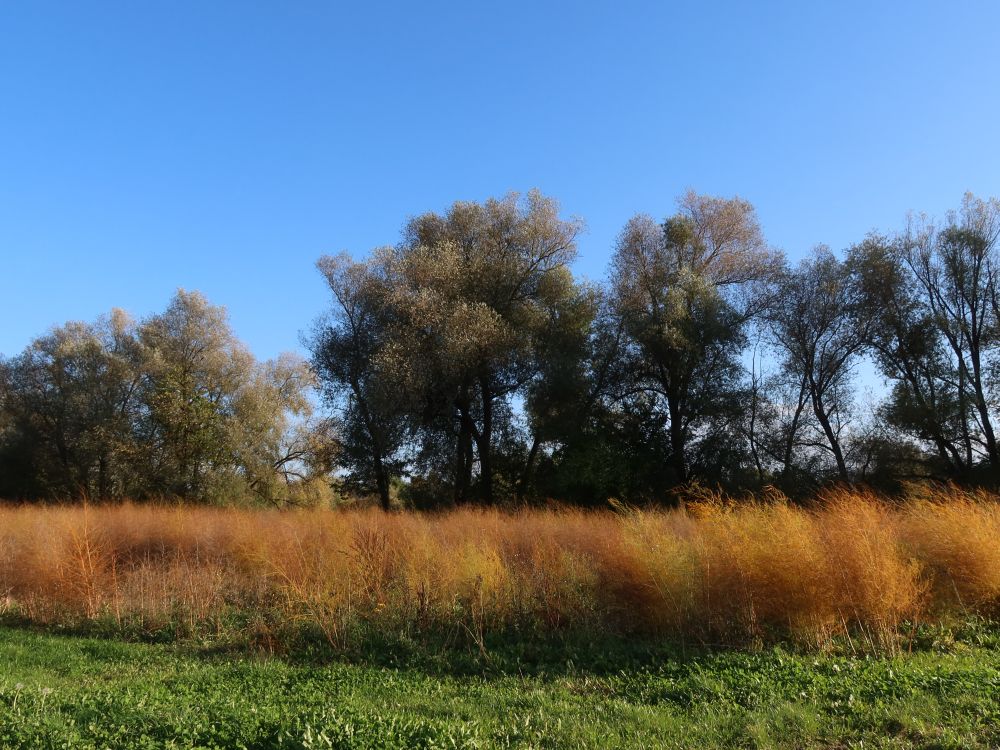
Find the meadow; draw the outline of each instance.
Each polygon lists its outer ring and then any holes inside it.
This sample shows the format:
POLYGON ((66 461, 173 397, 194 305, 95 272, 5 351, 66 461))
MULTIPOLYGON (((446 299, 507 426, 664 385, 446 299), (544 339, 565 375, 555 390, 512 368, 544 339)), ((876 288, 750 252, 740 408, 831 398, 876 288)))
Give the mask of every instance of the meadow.
POLYGON ((70 748, 74 750, 166 748, 437 750, 467 748, 564 748, 571 749, 697 748, 701 750, 740 748, 975 748, 1000 746, 1000 644, 993 632, 975 627, 951 639, 942 631, 922 631, 926 641, 913 652, 878 658, 832 653, 815 654, 770 647, 755 652, 718 650, 686 655, 665 650, 641 656, 627 645, 606 644, 601 650, 609 659, 604 667, 553 658, 527 666, 517 652, 497 651, 497 668, 476 669, 471 663, 436 662, 425 655, 397 665, 342 660, 324 663, 212 653, 176 644, 143 644, 0 628, 0 748, 70 748))
POLYGON ((373 639, 436 643, 474 650, 488 660, 491 642, 558 636, 653 639, 686 647, 763 645, 781 642, 822 651, 838 641, 856 653, 899 651, 916 626, 994 617, 1000 608, 1000 509, 995 496, 942 488, 893 504, 865 492, 830 491, 805 508, 776 495, 738 502, 710 493, 675 510, 614 510, 532 509, 517 511, 466 509, 427 514, 359 510, 260 511, 156 505, 11 506, 0 509, 0 601, 6 621, 93 631, 149 640, 196 638, 276 654, 318 646, 334 653, 354 652, 373 639))
POLYGON ((737 500, 706 492, 671 511, 613 506, 603 512, 561 508, 509 510, 463 508, 439 513, 385 512, 373 509, 276 511, 142 504, 8 505, 0 510, 0 748, 803 748, 807 747, 986 748, 1000 744, 1000 544, 1000 503, 996 496, 942 487, 894 503, 862 491, 829 491, 804 507, 776 494, 737 500))

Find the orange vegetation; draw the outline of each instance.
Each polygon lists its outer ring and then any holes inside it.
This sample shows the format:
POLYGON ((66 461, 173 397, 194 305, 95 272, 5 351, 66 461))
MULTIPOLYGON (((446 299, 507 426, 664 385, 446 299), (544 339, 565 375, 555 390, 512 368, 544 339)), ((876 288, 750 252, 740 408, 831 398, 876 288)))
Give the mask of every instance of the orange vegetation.
POLYGON ((945 489, 892 506, 865 492, 827 492, 810 508, 795 507, 779 496, 737 503, 716 496, 679 510, 594 512, 566 509, 509 511, 461 509, 441 514, 385 514, 378 511, 258 511, 136 505, 0 508, 0 609, 38 623, 108 623, 151 631, 166 628, 184 632, 226 627, 236 613, 252 636, 274 647, 288 627, 305 624, 341 647, 363 626, 416 635, 436 630, 458 634, 480 644, 489 633, 576 629, 588 633, 643 634, 703 643, 746 643, 782 637, 820 646, 841 635, 871 646, 895 643, 902 624, 1000 611, 1000 505, 995 497, 945 489))

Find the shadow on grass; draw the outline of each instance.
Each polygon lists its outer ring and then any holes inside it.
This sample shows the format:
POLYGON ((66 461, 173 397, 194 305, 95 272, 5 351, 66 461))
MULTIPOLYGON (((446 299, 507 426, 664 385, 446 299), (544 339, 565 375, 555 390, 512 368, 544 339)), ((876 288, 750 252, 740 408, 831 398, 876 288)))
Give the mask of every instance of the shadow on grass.
MULTIPOLYGON (((116 653, 129 644, 143 644, 208 661, 238 659, 273 659, 297 666, 318 667, 341 664, 417 672, 436 677, 507 676, 550 678, 591 675, 597 677, 687 665, 729 652, 757 652, 776 646, 790 652, 816 654, 816 650, 776 637, 744 645, 685 643, 653 637, 567 631, 551 633, 511 631, 474 639, 463 631, 385 632, 369 627, 356 627, 335 647, 320 630, 307 624, 277 623, 272 631, 250 626, 255 617, 232 612, 225 621, 191 631, 173 624, 152 630, 101 620, 45 626, 11 613, 0 614, 0 627, 44 636, 72 639, 88 638, 106 643, 116 653)), ((901 631, 897 654, 926 652, 951 653, 970 647, 1000 649, 1000 622, 971 617, 954 623, 915 624, 901 631)), ((827 644, 824 654, 858 656, 856 642, 844 637, 827 644)), ((890 656, 891 652, 875 653, 871 656, 890 656)))

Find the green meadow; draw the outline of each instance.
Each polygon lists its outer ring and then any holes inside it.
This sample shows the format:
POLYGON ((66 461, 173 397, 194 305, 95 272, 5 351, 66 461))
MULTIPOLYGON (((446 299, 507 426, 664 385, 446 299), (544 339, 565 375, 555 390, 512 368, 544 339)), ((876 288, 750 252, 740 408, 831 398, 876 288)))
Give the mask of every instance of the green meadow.
POLYGON ((892 656, 794 653, 783 649, 683 653, 650 646, 547 643, 485 654, 398 643, 363 658, 334 660, 322 653, 291 658, 249 656, 196 645, 133 643, 12 628, 0 629, 0 748, 488 748, 988 748, 1000 745, 1000 651, 995 630, 980 625, 954 636, 943 630, 930 631, 914 639, 911 652, 892 656))

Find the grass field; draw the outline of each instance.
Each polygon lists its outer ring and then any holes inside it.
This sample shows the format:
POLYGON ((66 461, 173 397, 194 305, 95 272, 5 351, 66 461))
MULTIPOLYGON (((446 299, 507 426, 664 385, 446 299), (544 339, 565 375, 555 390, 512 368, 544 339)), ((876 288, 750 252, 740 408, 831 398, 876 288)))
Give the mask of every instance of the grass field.
POLYGON ((11 506, 0 508, 0 748, 527 748, 1000 747, 1000 505, 996 496, 944 488, 895 505, 863 493, 831 492, 806 509, 774 496, 736 503, 714 496, 670 511, 458 510, 440 514, 316 511, 286 512, 155 506, 11 506))
POLYGON ((0 629, 0 748, 23 748, 587 748, 987 748, 1000 746, 1000 653, 995 632, 978 627, 954 641, 940 631, 930 632, 918 652, 878 658, 789 652, 775 647, 755 653, 740 651, 679 655, 608 644, 588 666, 565 661, 559 647, 531 654, 499 651, 492 666, 469 659, 443 662, 426 654, 392 666, 375 662, 314 664, 270 658, 209 654, 193 646, 151 645, 0 629))

